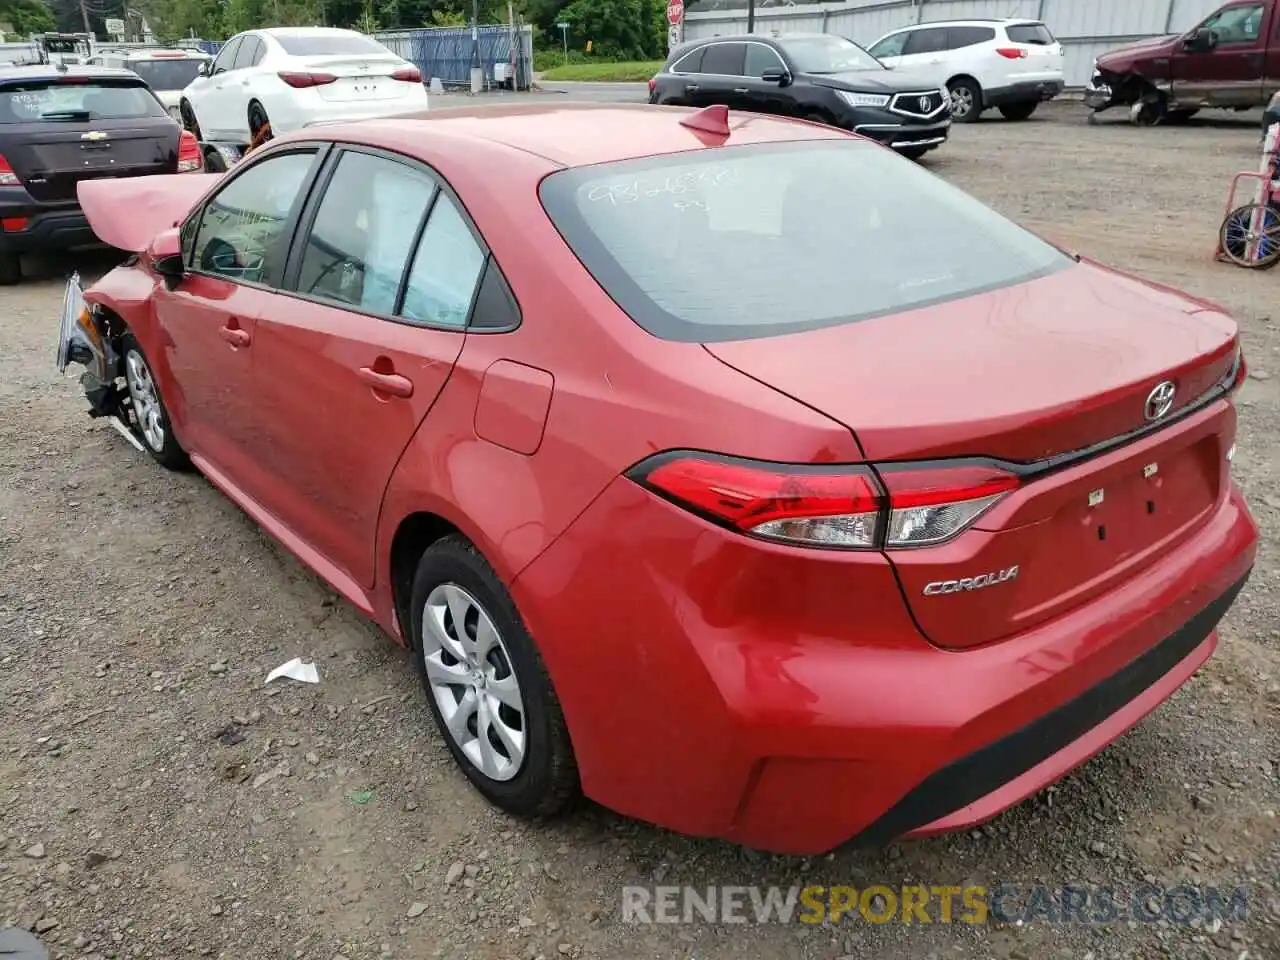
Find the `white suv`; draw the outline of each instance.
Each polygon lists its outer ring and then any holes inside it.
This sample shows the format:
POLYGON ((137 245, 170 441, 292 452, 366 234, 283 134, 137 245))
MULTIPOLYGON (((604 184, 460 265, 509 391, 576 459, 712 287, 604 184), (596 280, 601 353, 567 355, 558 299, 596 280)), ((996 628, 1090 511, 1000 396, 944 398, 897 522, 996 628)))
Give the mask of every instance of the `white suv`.
POLYGON ((1064 89, 1063 48, 1044 24, 1036 20, 1008 19, 1000 20, 968 20, 924 23, 887 33, 867 49, 890 68, 903 68, 950 89, 954 122, 975 122, 985 109, 996 107, 1007 120, 1024 120, 1031 116, 1040 102, 1056 97, 1064 89))

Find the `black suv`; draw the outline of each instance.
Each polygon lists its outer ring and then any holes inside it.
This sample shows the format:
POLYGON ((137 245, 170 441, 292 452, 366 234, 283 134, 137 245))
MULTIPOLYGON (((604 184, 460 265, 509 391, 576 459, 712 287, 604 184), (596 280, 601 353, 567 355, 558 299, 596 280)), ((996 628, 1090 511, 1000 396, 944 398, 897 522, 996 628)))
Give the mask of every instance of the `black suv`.
POLYGON ((914 159, 946 141, 951 125, 948 93, 902 71, 891 71, 857 44, 832 34, 789 34, 777 38, 758 35, 707 38, 678 47, 650 83, 649 103, 700 107, 719 103, 735 109, 805 118, 848 129, 876 140, 914 159))
POLYGON ((98 243, 79 206, 76 186, 81 180, 175 173, 200 167, 198 144, 181 142, 181 129, 141 78, 129 71, 96 67, 42 65, 0 68, 0 284, 14 284, 21 279, 20 255, 29 252, 52 252, 98 243))

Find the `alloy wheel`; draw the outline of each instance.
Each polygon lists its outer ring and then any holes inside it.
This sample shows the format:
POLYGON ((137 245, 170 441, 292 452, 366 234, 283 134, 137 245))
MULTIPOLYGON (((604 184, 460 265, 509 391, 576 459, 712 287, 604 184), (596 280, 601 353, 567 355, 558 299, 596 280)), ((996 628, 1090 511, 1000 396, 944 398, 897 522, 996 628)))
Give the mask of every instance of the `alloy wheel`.
POLYGON ((157 454, 163 450, 165 442, 165 430, 162 409, 152 374, 145 360, 140 353, 135 350, 129 352, 126 359, 127 385, 138 427, 149 447, 157 454))
POLYGON ((427 597, 422 618, 422 656, 431 691, 448 732, 459 749, 481 773, 496 781, 509 781, 519 773, 525 757, 527 725, 523 700, 507 648, 488 613, 475 597, 452 582, 436 586, 427 597))
POLYGON ((959 120, 967 118, 975 106, 973 92, 968 86, 959 85, 950 91, 950 95, 952 103, 952 117, 959 120))

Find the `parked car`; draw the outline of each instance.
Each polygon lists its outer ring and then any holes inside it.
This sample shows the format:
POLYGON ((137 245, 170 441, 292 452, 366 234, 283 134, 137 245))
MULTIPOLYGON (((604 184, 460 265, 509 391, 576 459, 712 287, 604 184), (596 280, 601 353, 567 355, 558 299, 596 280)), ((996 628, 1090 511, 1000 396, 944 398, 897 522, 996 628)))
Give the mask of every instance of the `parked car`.
POLYGON ((94 64, 132 71, 142 77, 155 93, 172 117, 181 123, 182 117, 180 107, 183 90, 203 72, 207 72, 207 65, 212 59, 209 55, 199 51, 175 49, 124 49, 99 51, 87 62, 94 64))
POLYGON ((1064 90, 1063 48, 1045 24, 1036 20, 1004 19, 1000 20, 962 20, 927 23, 890 32, 872 44, 868 51, 892 69, 905 68, 949 89, 955 122, 976 122, 984 111, 994 107, 1008 120, 1028 119, 1042 102, 1053 99, 1064 90))
POLYGON ((122 178, 193 171, 201 167, 195 138, 185 134, 139 77, 127 71, 88 66, 38 65, 0 68, 0 284, 14 284, 21 280, 21 254, 58 251, 97 243, 77 199, 77 185, 86 180, 107 177, 118 183, 122 178))
POLYGON ((760 35, 709 38, 678 47, 649 82, 649 103, 697 107, 720 103, 734 109, 796 117, 841 127, 884 143, 905 156, 917 158, 945 143, 951 126, 946 90, 906 71, 892 72, 854 42, 835 35, 796 33, 774 38, 760 35))
POLYGON ((1145 125, 1184 121, 1206 107, 1242 110, 1265 107, 1280 88, 1280 75, 1270 68, 1280 54, 1280 40, 1268 39, 1277 36, 1277 0, 1232 0, 1185 33, 1127 45, 1106 52, 1096 59, 1093 76, 1086 92, 1086 103, 1098 112, 1117 106, 1129 107, 1133 121, 1145 125))
POLYGON ((384 116, 427 109, 427 94, 418 69, 369 36, 346 29, 289 27, 249 31, 232 37, 219 51, 205 76, 196 77, 182 93, 180 108, 185 126, 200 140, 223 141, 243 145, 263 139, 264 130, 273 135, 295 131, 313 124, 384 116))
POLYGON ((93 412, 111 417, 163 466, 193 465, 367 616, 411 649, 438 730, 465 775, 497 807, 525 816, 558 813, 581 793, 621 812, 678 830, 793 854, 968 827, 1031 795, 1096 753, 1178 689, 1214 651, 1216 624, 1247 580, 1258 532, 1231 474, 1237 424, 1232 395, 1246 373, 1235 322, 1220 308, 1064 253, 875 143, 826 126, 731 111, 556 103, 446 112, 317 128, 275 140, 224 175, 81 184, 82 203, 99 234, 138 256, 83 292, 69 284, 58 362, 81 362, 93 412))

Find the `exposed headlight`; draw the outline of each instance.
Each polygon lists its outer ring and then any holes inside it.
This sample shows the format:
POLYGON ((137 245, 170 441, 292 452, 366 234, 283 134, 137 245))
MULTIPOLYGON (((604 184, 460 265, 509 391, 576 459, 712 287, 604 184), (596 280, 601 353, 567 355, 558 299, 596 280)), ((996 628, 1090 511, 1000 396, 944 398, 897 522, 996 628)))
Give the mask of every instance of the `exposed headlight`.
POLYGON ((948 89, 944 87, 939 89, 943 105, 946 106, 950 105, 950 97, 948 89))
POLYGON ((853 92, 837 90, 837 94, 844 102, 853 107, 884 107, 888 105, 890 97, 886 95, 853 92))

